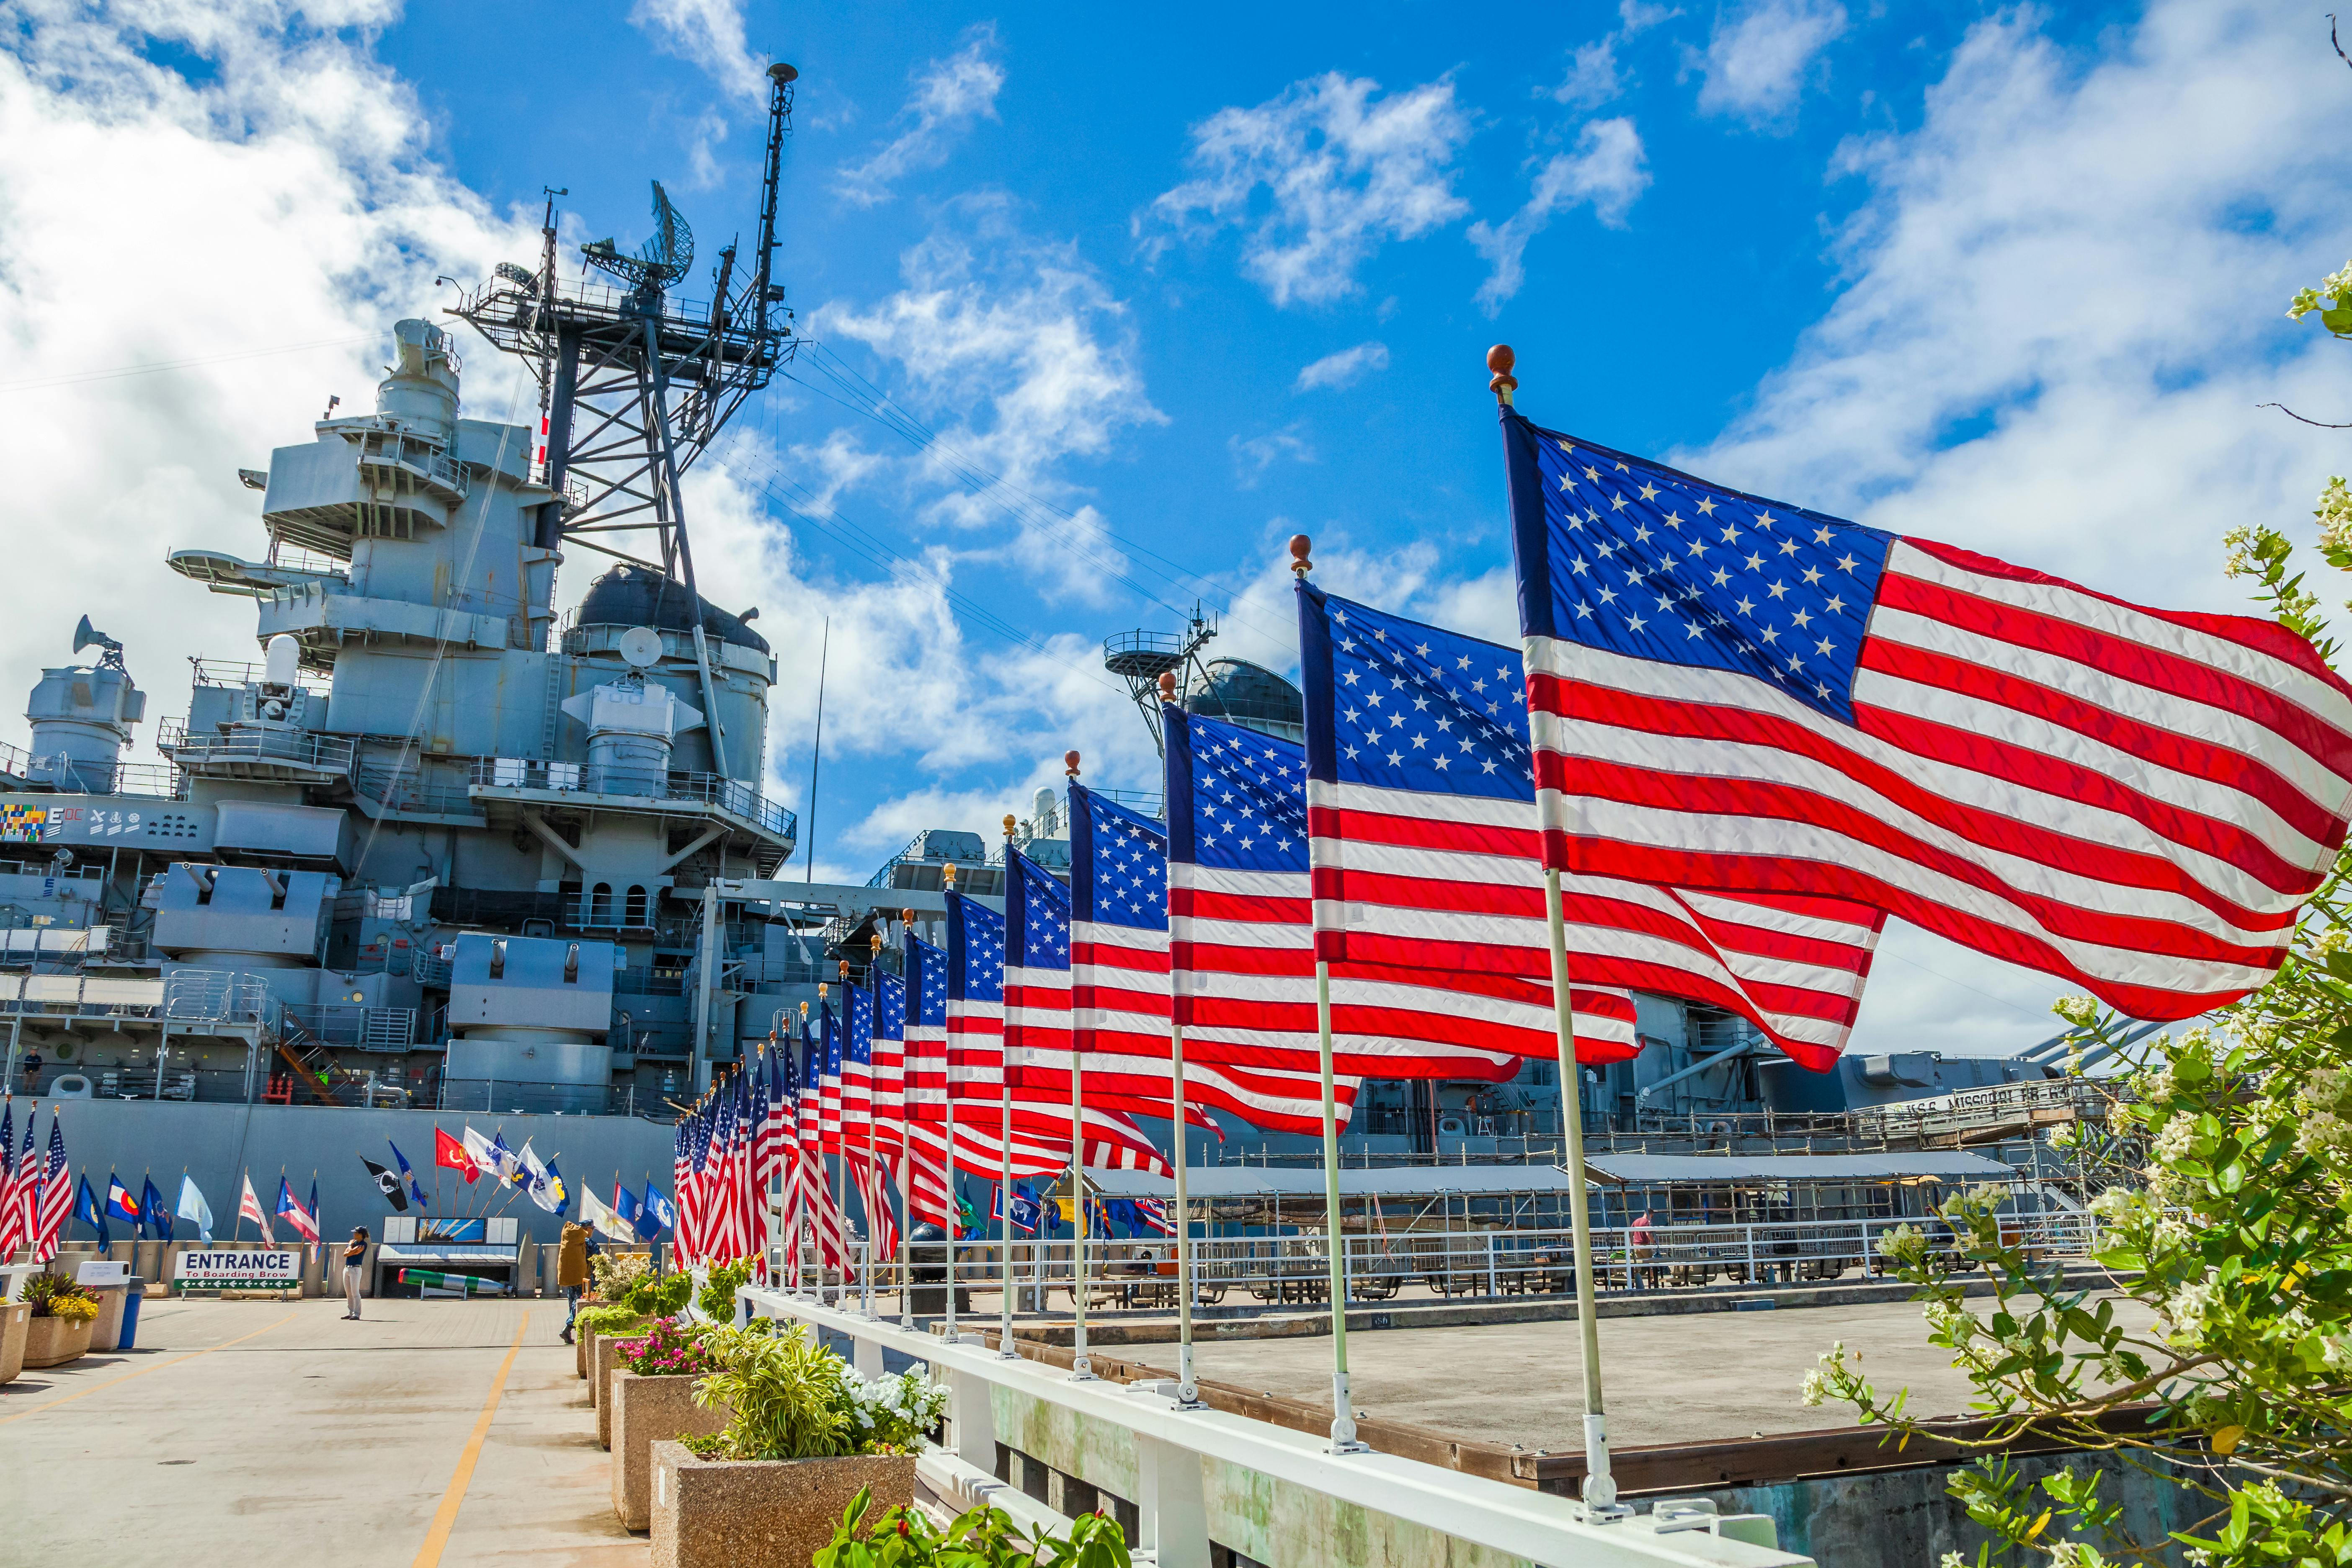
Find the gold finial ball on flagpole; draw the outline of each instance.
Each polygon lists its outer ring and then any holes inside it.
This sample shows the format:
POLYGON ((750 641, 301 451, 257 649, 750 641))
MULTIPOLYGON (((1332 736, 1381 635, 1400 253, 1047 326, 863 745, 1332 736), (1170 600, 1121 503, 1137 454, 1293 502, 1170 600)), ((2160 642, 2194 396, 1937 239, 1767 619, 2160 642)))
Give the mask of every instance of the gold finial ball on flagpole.
POLYGON ((848 981, 850 973, 850 964, 848 960, 843 957, 838 963, 838 977, 845 985, 848 981))
POLYGON ((1004 835, 1008 839, 1015 836, 1017 826, 1017 819, 1013 814, 1006 814, 1003 818, 1003 827, 1004 835))
POLYGON ((943 883, 946 889, 952 891, 956 880, 957 868, 955 862, 950 861, 943 866, 942 870, 943 883))
POLYGON ((1512 405, 1513 395, 1519 384, 1511 373, 1515 365, 1515 353, 1508 344, 1496 344, 1488 351, 1486 361, 1487 368, 1494 373, 1488 386, 1502 405, 1512 405))
POLYGON ((870 950, 877 960, 884 944, 884 940, 878 929, 870 935, 870 950))
POLYGON ((818 984, 818 998, 821 1003, 826 998, 829 993, 829 984, 821 981, 818 984))
POLYGON ((1065 753, 1066 773, 1068 777, 1076 779, 1080 772, 1081 753, 1076 750, 1070 750, 1065 753))
POLYGON ((803 999, 799 1005, 799 1011, 801 1018, 805 1022, 809 1010, 809 1004, 803 999))
POLYGON ((1297 575, 1302 577, 1313 568, 1310 557, 1311 541, 1310 536, 1301 533, 1293 535, 1289 540, 1287 548, 1291 558, 1290 569, 1297 575))
POLYGON ((902 922, 906 927, 911 928, 916 922, 917 918, 916 911, 910 908, 905 908, 900 912, 902 922))
POLYGON ((1160 695, 1162 702, 1173 704, 1176 700, 1176 677, 1172 671, 1161 671, 1157 678, 1160 695))

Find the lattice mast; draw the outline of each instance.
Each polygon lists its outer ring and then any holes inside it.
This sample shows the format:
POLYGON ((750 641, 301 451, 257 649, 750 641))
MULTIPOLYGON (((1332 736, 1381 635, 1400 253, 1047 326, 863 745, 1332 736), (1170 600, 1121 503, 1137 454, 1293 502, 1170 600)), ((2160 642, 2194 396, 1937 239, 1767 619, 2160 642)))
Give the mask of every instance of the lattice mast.
MULTIPOLYGON (((625 287, 557 276, 553 197, 566 192, 551 190, 538 269, 506 263, 452 310, 499 348, 527 359, 541 384, 541 479, 555 495, 540 510, 534 542, 544 548, 575 545, 656 571, 695 595, 697 587, 679 480, 749 396, 765 387, 797 347, 783 289, 772 279, 782 145, 790 132, 795 68, 781 62, 770 67, 769 129, 760 221, 749 279, 739 283, 735 242, 719 250, 708 303, 673 298, 694 261, 694 234, 657 181, 652 184, 654 234, 634 255, 607 238, 583 247, 583 261, 625 287), (593 536, 653 532, 651 560, 593 536)), ((693 632, 707 700, 712 696, 707 638, 697 614, 693 632)), ((724 774, 723 743, 713 727, 714 763, 724 774)))

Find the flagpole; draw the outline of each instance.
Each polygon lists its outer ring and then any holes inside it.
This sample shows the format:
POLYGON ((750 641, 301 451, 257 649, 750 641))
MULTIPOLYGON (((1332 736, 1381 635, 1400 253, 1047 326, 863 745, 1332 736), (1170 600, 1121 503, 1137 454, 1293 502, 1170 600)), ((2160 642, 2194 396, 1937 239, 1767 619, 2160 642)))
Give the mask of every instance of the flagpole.
MULTIPOLYGON (((955 1103, 950 1046, 942 1036, 942 1096, 944 1110, 944 1147, 942 1164, 946 1268, 945 1334, 948 1343, 956 1343, 957 1322, 956 1309, 957 1268, 956 1259, 960 1209, 956 1195, 955 1103)), ((943 894, 954 891, 955 864, 951 860, 942 867, 943 894)), ((918 994, 910 1004, 919 1017, 922 1002, 918 994)), ((912 911, 908 910, 908 924, 912 924, 912 911)))
MULTIPOLYGON (((1178 1018, 1171 943, 1170 979, 1172 1110, 1175 1162, 1173 1167, 1174 1198, 1178 1226, 1179 1404, 1187 1407, 1198 1405, 1198 1395, 1193 1360, 1193 1260, 1191 1244, 1187 1178, 1189 1142, 1185 1112, 1186 1101, 1183 1026, 1178 1018)), ((1158 679, 1161 702, 1172 705, 1176 700, 1176 679, 1172 672, 1162 671, 1158 679)))
MULTIPOLYGON (((1013 1331, 1015 1279, 1013 1253, 1013 1204, 1011 1137, 1012 1100, 1000 1034, 998 1054, 1000 1086, 1000 1140, 1002 1164, 1001 1201, 1003 1279, 999 1352, 1000 1358, 1017 1358, 1013 1331)), ((1008 813, 1003 819, 1006 850, 1005 873, 1008 882, 1014 870, 1012 860, 1015 818, 1008 813)))
MULTIPOLYGON (((1075 1245, 1072 1294, 1074 1312, 1073 1380, 1089 1380, 1093 1377, 1087 1342, 1087 1294, 1088 1273, 1088 1226, 1087 1222, 1087 1188, 1084 1168, 1085 1138, 1083 1103, 1083 1071, 1077 1041, 1075 1005, 1071 1022, 1072 1146, 1071 1172, 1075 1209, 1078 1224, 1075 1245)), ((1080 752, 1072 749, 1066 753, 1066 777, 1074 787, 1080 774, 1080 752)))
MULTIPOLYGON (((1346 1342, 1346 1271, 1328 964, 1318 952, 1315 969, 1316 978, 1326 1198, 1327 1246, 1334 1357, 1333 1384, 1334 1405, 1329 1451, 1336 1454, 1361 1452, 1368 1447, 1357 1440, 1349 1387, 1346 1342)), ((1295 534, 1287 543, 1294 577, 1302 584, 1312 567, 1308 537, 1295 534)))
MULTIPOLYGON (((900 1328, 910 1332, 915 1327, 912 1310, 910 1240, 913 1223, 911 1205, 911 1173, 914 1152, 908 1129, 912 1119, 908 1110, 907 1083, 905 963, 902 958, 902 987, 899 1093, 898 1098, 900 1156, 897 1173, 900 1197, 899 1264, 900 1328)), ((913 911, 908 909, 902 911, 904 926, 911 932, 913 911)))
MULTIPOLYGON (((1576 1190, 1570 1211, 1582 1380, 1583 1424, 1587 1470, 1581 1494, 1589 1510, 1609 1517, 1621 1516, 1607 1441, 1601 1377, 1588 1182, 1585 1162, 1579 1073, 1574 1050, 1575 1015, 1567 952, 1563 894, 1559 868, 1550 864, 1548 832, 1538 839, 1545 860, 1545 886, 1551 979, 1555 1003, 1556 1041, 1566 1167, 1576 1190)), ((1488 385, 1507 423, 1513 411, 1515 353, 1507 344, 1491 347, 1485 361, 1492 375, 1488 385)), ((1538 788, 1540 827, 1542 792, 1538 788)))

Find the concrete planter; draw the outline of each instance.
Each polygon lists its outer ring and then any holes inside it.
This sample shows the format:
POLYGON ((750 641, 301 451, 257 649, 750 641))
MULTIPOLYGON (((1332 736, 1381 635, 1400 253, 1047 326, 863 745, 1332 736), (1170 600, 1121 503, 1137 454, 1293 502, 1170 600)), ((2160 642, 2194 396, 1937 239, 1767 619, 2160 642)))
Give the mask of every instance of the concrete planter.
POLYGON ((612 1381, 616 1370, 618 1348, 626 1336, 613 1334, 601 1336, 591 1359, 593 1400, 594 1405, 597 1437, 600 1446, 608 1449, 613 1446, 613 1420, 612 1381))
POLYGON ((702 1461, 677 1442, 652 1443, 649 1455, 655 1486, 650 1518, 652 1568, 807 1568, 814 1552, 830 1544, 843 1511, 861 1488, 871 1487, 874 1510, 912 1502, 917 1462, 911 1455, 751 1462, 702 1461))
POLYGON ((55 1317, 28 1318, 22 1366, 40 1369, 67 1363, 85 1354, 89 1350, 93 1324, 91 1320, 70 1321, 55 1317))
POLYGON ((30 1308, 27 1302, 0 1304, 0 1384, 10 1382, 22 1373, 26 1344, 30 1308))
POLYGON ((652 1491, 650 1448, 653 1444, 688 1436, 713 1436, 724 1429, 731 1415, 725 1405, 706 1409, 695 1403, 692 1391, 700 1379, 695 1375, 643 1375, 616 1368, 612 1376, 610 1397, 613 1504, 616 1515, 629 1531, 649 1531, 652 1491))

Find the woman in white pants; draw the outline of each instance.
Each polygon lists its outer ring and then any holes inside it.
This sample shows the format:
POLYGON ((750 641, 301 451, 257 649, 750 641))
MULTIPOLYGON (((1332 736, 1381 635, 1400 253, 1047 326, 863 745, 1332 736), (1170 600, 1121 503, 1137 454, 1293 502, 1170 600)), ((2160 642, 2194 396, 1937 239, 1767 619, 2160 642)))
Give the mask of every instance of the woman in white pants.
POLYGON ((361 1316, 362 1284, 365 1259, 370 1238, 365 1227, 354 1227, 343 1257, 343 1279, 347 1302, 346 1320, 358 1320, 361 1316))

